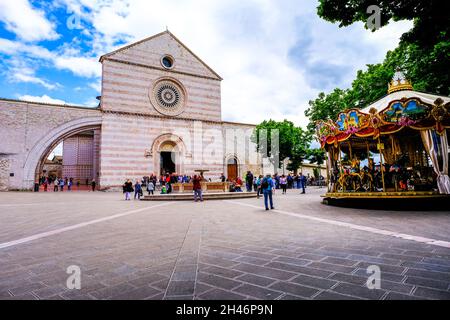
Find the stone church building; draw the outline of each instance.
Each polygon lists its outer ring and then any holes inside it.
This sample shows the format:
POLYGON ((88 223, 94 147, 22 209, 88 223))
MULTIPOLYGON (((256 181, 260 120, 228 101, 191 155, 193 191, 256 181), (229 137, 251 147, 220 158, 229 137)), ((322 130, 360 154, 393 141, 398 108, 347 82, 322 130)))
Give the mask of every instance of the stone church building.
POLYGON ((255 146, 249 140, 254 129, 254 125, 221 121, 221 77, 209 67, 168 30, 102 56, 102 82, 99 108, 38 103, 0 98, 0 190, 32 189, 37 179, 48 174, 43 168, 49 155, 56 146, 63 142, 62 176, 82 181, 95 179, 102 190, 122 186, 125 179, 138 179, 151 174, 175 173, 192 175, 199 169, 207 170, 205 178, 218 179, 222 172, 231 179, 244 175, 248 169, 257 174, 262 170, 255 146))

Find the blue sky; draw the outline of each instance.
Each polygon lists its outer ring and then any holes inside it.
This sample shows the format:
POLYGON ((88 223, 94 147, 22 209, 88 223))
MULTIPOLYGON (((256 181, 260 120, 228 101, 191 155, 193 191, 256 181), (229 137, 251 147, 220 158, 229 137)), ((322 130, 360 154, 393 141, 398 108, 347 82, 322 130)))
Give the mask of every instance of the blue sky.
POLYGON ((256 123, 269 117, 280 120, 287 118, 302 126, 308 123, 303 114, 310 99, 314 99, 320 91, 329 91, 336 87, 348 88, 358 69, 364 69, 366 64, 380 62, 388 50, 395 48, 401 35, 413 25, 408 21, 395 22, 373 33, 365 29, 361 22, 343 29, 316 16, 317 1, 257 0, 229 0, 225 1, 195 0, 178 1, 170 0, 58 0, 54 1, 0 0, 0 97, 91 106, 96 106, 100 88, 101 64, 97 61, 101 55, 127 43, 139 40, 168 28, 172 32, 224 78, 222 85, 222 114, 224 120, 256 123))

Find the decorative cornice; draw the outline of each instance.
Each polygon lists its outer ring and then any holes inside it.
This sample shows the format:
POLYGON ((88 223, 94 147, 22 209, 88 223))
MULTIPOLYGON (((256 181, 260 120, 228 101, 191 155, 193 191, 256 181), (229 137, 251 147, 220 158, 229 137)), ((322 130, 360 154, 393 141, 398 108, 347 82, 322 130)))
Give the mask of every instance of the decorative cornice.
POLYGON ((136 116, 141 117, 161 119, 168 120, 194 121, 199 121, 207 123, 218 124, 222 125, 223 124, 239 125, 246 126, 256 127, 256 125, 252 124, 241 123, 235 122, 224 121, 206 120, 193 118, 183 117, 177 117, 154 114, 153 114, 134 112, 123 111, 107 110, 101 109, 101 112, 105 114, 115 114, 127 116, 136 116))

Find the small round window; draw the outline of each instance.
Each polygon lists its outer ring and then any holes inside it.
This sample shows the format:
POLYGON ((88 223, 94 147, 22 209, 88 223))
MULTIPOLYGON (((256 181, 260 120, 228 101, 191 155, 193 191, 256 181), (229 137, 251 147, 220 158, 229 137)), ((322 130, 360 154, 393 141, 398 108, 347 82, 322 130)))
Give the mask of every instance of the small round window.
POLYGON ((174 59, 170 56, 167 55, 162 57, 161 62, 164 68, 169 69, 171 69, 172 68, 174 63, 174 59))

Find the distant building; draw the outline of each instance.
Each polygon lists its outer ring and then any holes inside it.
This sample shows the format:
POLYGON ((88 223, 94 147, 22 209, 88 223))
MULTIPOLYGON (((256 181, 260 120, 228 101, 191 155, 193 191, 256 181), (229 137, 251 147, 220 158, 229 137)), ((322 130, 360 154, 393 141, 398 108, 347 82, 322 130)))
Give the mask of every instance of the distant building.
POLYGON ((58 156, 56 155, 50 160, 51 159, 46 159, 42 170, 42 176, 54 178, 63 176, 62 175, 63 170, 63 160, 62 156, 58 156))

